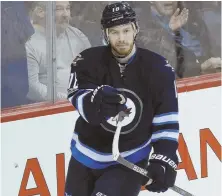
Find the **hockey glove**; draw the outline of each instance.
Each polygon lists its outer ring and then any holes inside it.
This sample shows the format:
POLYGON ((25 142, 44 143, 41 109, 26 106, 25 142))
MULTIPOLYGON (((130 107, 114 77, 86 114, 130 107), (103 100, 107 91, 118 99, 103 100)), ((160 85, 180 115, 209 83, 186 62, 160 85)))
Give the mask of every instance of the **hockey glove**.
POLYGON ((144 181, 145 187, 148 190, 152 192, 158 192, 158 193, 167 191, 169 187, 171 187, 174 185, 177 173, 176 170, 178 163, 178 159, 176 154, 173 156, 168 156, 154 151, 150 158, 148 168, 147 166, 148 173, 152 180, 147 181, 147 179, 144 181))
POLYGON ((126 107, 124 104, 126 103, 126 98, 121 92, 114 88, 110 86, 106 85, 104 85, 97 87, 93 92, 91 98, 91 103, 93 103, 95 104, 97 109, 96 109, 100 114, 101 118, 107 118, 116 116, 119 112, 127 108, 126 107))

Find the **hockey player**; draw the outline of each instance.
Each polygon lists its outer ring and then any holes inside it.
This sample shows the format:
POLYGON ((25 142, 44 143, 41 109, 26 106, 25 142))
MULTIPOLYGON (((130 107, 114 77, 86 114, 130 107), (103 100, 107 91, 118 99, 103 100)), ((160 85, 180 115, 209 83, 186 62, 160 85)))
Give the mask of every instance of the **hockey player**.
POLYGON ((179 125, 178 122, 178 104, 174 73, 172 68, 163 57, 148 50, 136 47, 134 42, 139 29, 137 22, 135 13, 128 3, 123 2, 119 2, 106 6, 103 12, 101 22, 107 46, 91 48, 81 52, 71 65, 71 72, 68 93, 68 99, 78 111, 80 115, 76 122, 71 144, 72 157, 69 163, 68 171, 66 179, 65 196, 137 196, 143 184, 151 192, 164 192, 175 183, 178 160, 176 153, 178 146, 179 125), (125 111, 126 115, 122 125, 119 147, 122 157, 131 162, 148 170, 149 174, 153 180, 152 182, 148 179, 133 171, 113 161, 112 152, 112 143, 114 134, 116 129, 117 119, 116 117, 120 111, 125 111), (149 159, 149 154, 153 147, 153 152, 149 159))

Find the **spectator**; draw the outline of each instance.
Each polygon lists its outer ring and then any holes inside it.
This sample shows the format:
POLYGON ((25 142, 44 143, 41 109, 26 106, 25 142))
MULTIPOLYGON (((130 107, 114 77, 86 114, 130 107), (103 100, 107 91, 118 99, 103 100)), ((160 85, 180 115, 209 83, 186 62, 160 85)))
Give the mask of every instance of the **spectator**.
MULTIPOLYGON (((68 77, 70 70, 70 65, 72 61, 79 53, 85 49, 91 47, 87 37, 79 30, 69 25, 70 15, 70 5, 68 1, 56 1, 56 44, 57 74, 56 83, 57 95, 57 99, 66 99, 66 89, 68 85, 68 77)), ((28 97, 33 101, 47 101, 47 67, 51 65, 46 65, 46 36, 45 32, 46 26, 46 2, 36 2, 36 3, 32 11, 32 17, 33 25, 35 29, 35 34, 31 37, 30 41, 26 43, 28 63, 29 86, 29 90, 28 97)))
POLYGON ((93 2, 95 1, 89 2, 75 2, 75 1, 71 3, 71 12, 72 16, 71 25, 76 27, 86 34, 90 41, 93 47, 103 45, 103 35, 101 29, 100 21, 102 12, 105 6, 109 2, 93 2))
POLYGON ((10 2, 6 1, 1 3, 1 58, 1 108, 12 107, 30 103, 26 97, 28 92, 28 77, 27 64, 25 44, 26 42, 34 32, 34 30, 32 26, 23 2, 10 2))
POLYGON ((204 1, 200 2, 186 2, 186 6, 191 10, 194 10, 194 12, 198 13, 201 18, 206 26, 209 38, 211 53, 213 57, 220 56, 221 58, 221 2, 215 1, 204 1))
POLYGON ((138 45, 146 48, 158 53, 162 55, 169 60, 170 64, 174 67, 176 71, 177 77, 181 78, 186 77, 199 75, 202 73, 211 72, 215 72, 215 68, 221 67, 220 62, 220 58, 211 58, 212 56, 210 52, 208 35, 206 29, 206 27, 202 19, 196 14, 195 17, 189 17, 189 10, 184 7, 182 2, 173 1, 169 2, 154 2, 150 4, 150 16, 147 16, 148 25, 145 25, 148 29, 141 29, 141 32, 138 38, 138 45))

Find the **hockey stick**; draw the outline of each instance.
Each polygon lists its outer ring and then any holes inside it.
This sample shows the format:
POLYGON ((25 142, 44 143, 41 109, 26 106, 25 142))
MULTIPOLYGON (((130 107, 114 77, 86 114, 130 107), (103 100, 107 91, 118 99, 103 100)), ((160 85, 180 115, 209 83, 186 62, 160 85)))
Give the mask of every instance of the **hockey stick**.
MULTIPOLYGON (((117 127, 116 132, 115 132, 113 141, 112 148, 113 159, 119 163, 130 169, 135 171, 135 172, 139 173, 144 176, 148 178, 152 181, 148 174, 148 171, 126 160, 120 155, 118 144, 119 144, 119 140, 121 129, 122 128, 121 121, 118 121, 117 123, 117 127)), ((194 195, 186 191, 175 185, 172 187, 168 187, 172 190, 178 193, 183 196, 194 196, 194 195)))

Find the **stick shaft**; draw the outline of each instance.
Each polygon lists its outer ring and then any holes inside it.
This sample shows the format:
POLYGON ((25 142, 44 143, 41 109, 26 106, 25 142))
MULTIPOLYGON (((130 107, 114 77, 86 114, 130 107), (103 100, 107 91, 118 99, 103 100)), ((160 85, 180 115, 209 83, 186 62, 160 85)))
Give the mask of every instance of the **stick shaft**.
MULTIPOLYGON (((148 174, 148 171, 128 161, 122 157, 121 156, 119 150, 119 140, 121 129, 121 125, 120 123, 117 127, 114 137, 113 142, 112 151, 114 160, 128 168, 135 171, 136 172, 150 179, 151 179, 148 174)), ((178 193, 183 196, 195 196, 193 195, 179 187, 175 185, 172 187, 168 187, 172 190, 178 193)))
MULTIPOLYGON (((124 157, 119 156, 117 160, 117 162, 127 167, 132 170, 133 170, 138 173, 150 179, 151 179, 148 175, 148 171, 128 161, 123 158, 124 157)), ((194 196, 194 195, 190 193, 175 185, 172 187, 168 187, 172 190, 178 193, 183 196, 194 196)))

